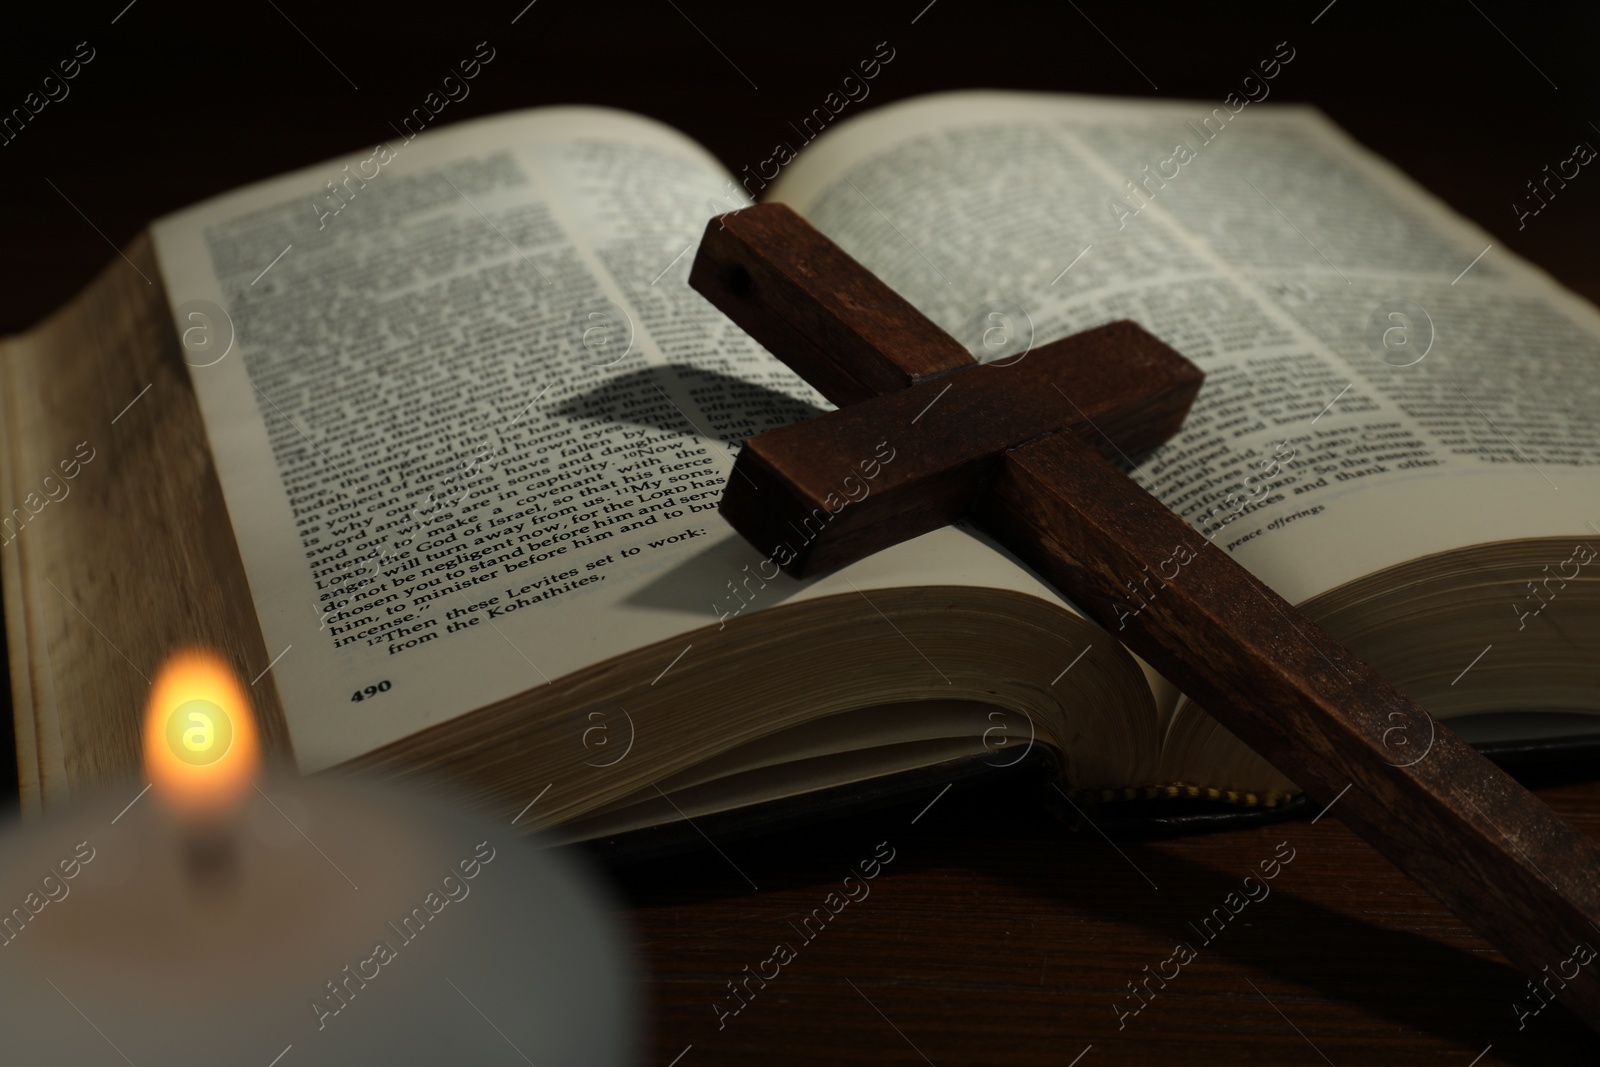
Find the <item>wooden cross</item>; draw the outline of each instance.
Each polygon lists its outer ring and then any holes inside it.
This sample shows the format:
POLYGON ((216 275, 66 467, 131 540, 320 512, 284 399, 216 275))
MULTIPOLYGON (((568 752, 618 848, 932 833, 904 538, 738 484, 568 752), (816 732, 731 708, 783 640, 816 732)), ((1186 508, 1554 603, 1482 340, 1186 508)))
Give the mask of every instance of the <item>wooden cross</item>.
POLYGON ((1119 322, 1044 345, 1004 365, 979 365, 963 347, 786 206, 772 203, 712 219, 694 263, 689 283, 841 409, 747 440, 721 501, 721 514, 750 541, 796 576, 836 567, 964 516, 974 520, 1318 801, 1337 806, 1341 819, 1596 1029, 1600 1026, 1600 934, 1600 849, 1113 466, 1108 457, 1149 449, 1176 433, 1203 380, 1200 369, 1132 322, 1119 322), (887 439, 897 451, 866 497, 842 507, 838 486, 887 439))

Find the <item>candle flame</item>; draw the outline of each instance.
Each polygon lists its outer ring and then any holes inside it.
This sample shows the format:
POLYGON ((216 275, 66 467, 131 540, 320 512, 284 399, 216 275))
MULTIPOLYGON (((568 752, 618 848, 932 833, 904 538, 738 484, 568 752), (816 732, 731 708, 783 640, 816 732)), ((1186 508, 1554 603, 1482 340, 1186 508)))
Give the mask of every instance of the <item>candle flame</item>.
POLYGON ((160 798, 187 817, 223 817, 236 806, 254 782, 260 761, 259 741, 250 701, 236 674, 218 654, 202 648, 186 648, 173 653, 163 665, 153 684, 145 715, 143 748, 146 773, 160 798))

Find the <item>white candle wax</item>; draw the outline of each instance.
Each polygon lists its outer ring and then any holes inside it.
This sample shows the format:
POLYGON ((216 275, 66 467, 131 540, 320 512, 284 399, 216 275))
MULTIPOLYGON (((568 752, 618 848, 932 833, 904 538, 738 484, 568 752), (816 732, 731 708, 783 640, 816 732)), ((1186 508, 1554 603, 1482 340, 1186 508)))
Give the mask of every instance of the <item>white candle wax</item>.
POLYGON ((149 794, 118 815, 138 788, 88 798, 66 812, 11 828, 0 843, 0 1044, 5 1062, 160 1065, 458 1064, 617 1065, 633 1062, 638 1014, 625 945, 607 891, 573 862, 439 800, 399 789, 329 781, 266 781, 249 793, 235 825, 232 878, 197 879, 186 864, 179 823, 149 794))

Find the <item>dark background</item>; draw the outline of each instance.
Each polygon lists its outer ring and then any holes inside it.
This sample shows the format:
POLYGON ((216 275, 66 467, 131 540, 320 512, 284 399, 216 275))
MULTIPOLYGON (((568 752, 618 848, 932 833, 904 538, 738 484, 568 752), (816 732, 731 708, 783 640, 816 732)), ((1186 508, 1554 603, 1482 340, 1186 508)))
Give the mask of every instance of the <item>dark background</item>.
POLYGON ((755 163, 879 41, 889 40, 897 57, 872 84, 865 108, 937 89, 990 87, 1150 96, 1179 96, 1218 102, 1278 41, 1288 40, 1298 56, 1272 84, 1273 100, 1310 101, 1515 250, 1546 266, 1573 287, 1594 295, 1600 280, 1589 251, 1600 215, 1600 180, 1585 172, 1519 234, 1510 204, 1543 166, 1566 158, 1577 139, 1600 139, 1600 81, 1595 56, 1600 7, 1460 0, 1403 3, 1338 0, 1311 25, 1326 3, 1040 3, 938 0, 912 25, 928 0, 749 5, 712 0, 610 4, 539 0, 511 26, 526 1, 374 4, 247 0, 226 4, 138 0, 111 25, 128 0, 89 4, 28 5, 0 16, 0 110, 13 107, 82 40, 97 50, 63 101, 49 104, 0 155, 0 265, 5 281, 0 331, 23 329, 70 296, 147 221, 216 193, 392 137, 392 128, 480 40, 498 51, 465 100, 443 109, 440 125, 514 108, 569 102, 607 104, 660 118, 701 140, 734 169, 755 163))
MULTIPOLYGON (((694 135, 734 169, 756 162, 879 40, 898 50, 856 111, 932 90, 989 87, 1219 100, 1282 40, 1298 53, 1272 85, 1272 100, 1311 102, 1516 251, 1592 299, 1599 298, 1600 175, 1587 168, 1520 233, 1510 205, 1544 166, 1566 158, 1579 139, 1600 145, 1600 82, 1594 60, 1600 9, 1467 0, 1204 4, 926 1, 745 6, 716 0, 675 0, 623 5, 540 0, 510 24, 526 2, 365 4, 259 0, 219 4, 103 0, 0 14, 0 113, 13 107, 84 40, 96 57, 0 154, 0 332, 24 329, 72 295, 151 219, 213 194, 376 142, 481 40, 498 54, 439 124, 520 107, 573 102, 608 104, 657 117, 694 135)), ((1496 954, 1341 827, 1336 820, 1153 843, 1067 833, 1027 798, 1000 786, 949 794, 914 825, 915 807, 821 824, 779 840, 727 843, 727 861, 709 848, 617 876, 640 941, 641 980, 653 1005, 649 1062, 710 1063, 1075 1063, 1338 1063, 1593 1063, 1594 1040, 1557 1006, 1519 1029, 1510 1006, 1523 984, 1496 954), (1126 1031, 1109 1008, 1120 991, 1285 838, 1301 853, 1251 920, 1222 938, 1126 1031), (742 1014, 719 1030, 711 1004, 845 874, 886 838, 901 854, 870 900, 849 910, 742 1014)), ((1586 831, 1600 836, 1600 790, 1576 784, 1543 788, 1542 795, 1586 831)))

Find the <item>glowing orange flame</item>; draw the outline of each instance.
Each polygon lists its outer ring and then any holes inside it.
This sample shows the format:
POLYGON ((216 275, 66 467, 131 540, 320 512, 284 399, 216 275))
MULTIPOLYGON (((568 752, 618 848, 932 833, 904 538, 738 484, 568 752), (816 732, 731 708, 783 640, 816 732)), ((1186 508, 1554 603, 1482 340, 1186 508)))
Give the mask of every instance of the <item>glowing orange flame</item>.
POLYGON ((260 749, 253 712, 245 690, 227 663, 208 649, 190 648, 173 653, 162 667, 154 683, 146 710, 143 745, 145 770, 159 797, 188 818, 222 817, 235 807, 254 782, 260 761, 260 749))

